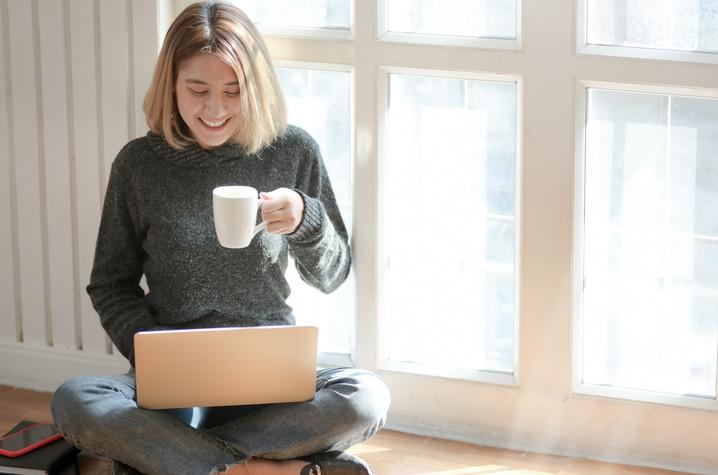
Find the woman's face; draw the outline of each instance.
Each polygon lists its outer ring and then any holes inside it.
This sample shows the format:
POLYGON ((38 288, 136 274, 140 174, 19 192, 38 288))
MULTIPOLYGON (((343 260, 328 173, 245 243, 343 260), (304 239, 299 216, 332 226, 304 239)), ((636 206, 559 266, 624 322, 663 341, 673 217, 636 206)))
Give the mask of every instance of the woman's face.
POLYGON ((239 124, 240 112, 240 91, 237 77, 233 69, 215 56, 210 54, 199 54, 188 59, 179 64, 175 90, 177 103, 180 115, 189 128, 192 136, 202 148, 212 148, 225 144, 235 133, 239 124))

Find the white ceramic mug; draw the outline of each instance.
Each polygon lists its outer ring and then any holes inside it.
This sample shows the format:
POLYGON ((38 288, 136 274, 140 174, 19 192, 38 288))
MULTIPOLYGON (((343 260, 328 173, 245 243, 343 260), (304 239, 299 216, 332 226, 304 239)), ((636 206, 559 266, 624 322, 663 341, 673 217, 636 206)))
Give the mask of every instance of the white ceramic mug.
POLYGON ((223 247, 236 249, 247 247, 258 232, 265 228, 264 222, 255 226, 257 211, 261 203, 256 189, 248 186, 222 186, 213 189, 213 212, 215 228, 219 242, 223 247))

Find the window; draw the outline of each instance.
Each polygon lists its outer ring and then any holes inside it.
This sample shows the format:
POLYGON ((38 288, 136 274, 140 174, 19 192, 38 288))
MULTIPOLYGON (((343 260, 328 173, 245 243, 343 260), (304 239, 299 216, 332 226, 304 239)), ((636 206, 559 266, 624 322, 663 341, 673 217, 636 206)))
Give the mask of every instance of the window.
POLYGON ((419 2, 412 0, 379 0, 379 35, 382 40, 409 43, 442 44, 461 46, 516 49, 520 46, 520 3, 516 0, 423 0, 419 2))
POLYGON ((579 0, 583 15, 579 17, 579 50, 587 53, 706 62, 718 62, 718 0, 579 0))
MULTIPOLYGON (((502 81, 486 78, 446 77, 447 72, 394 72, 390 69, 388 75, 388 114, 386 128, 384 219, 387 261, 385 324, 382 331, 385 366, 407 371, 447 373, 468 378, 478 370, 513 375, 515 360, 515 309, 517 133, 517 81, 510 77, 502 81)), ((515 381, 508 376, 503 382, 515 381)))
POLYGON ((353 0, 233 0, 234 4, 243 9, 265 34, 284 36, 314 37, 325 38, 350 38, 352 26, 353 0))
MULTIPOLYGON (((655 64, 635 63, 633 74, 645 81, 677 86, 581 81, 577 97, 579 129, 584 139, 578 141, 576 180, 574 330, 574 389, 580 393, 715 409, 718 384, 718 275, 715 271, 718 260, 718 216, 713 205, 718 194, 714 150, 718 143, 718 82, 707 88, 684 87, 680 83, 696 84, 698 67, 676 63, 667 75, 655 64)), ((579 53, 718 64, 718 0, 701 0, 645 2, 641 0, 579 1, 578 32, 579 53)), ((620 67, 609 62, 609 70, 620 67)))
POLYGON ((583 252, 582 331, 582 384, 715 399, 717 386, 718 332, 718 210, 714 205, 718 199, 718 171, 714 153, 718 146, 718 97, 705 97, 666 92, 644 92, 639 89, 621 90, 616 88, 590 87, 586 89, 586 128, 584 182, 583 252))
MULTIPOLYGON (((350 68, 336 67, 330 70, 328 65, 308 65, 304 63, 279 62, 276 71, 287 102, 289 123, 297 125, 308 131, 319 144, 343 219, 351 237, 352 217, 352 166, 351 139, 352 84, 350 68)), ((321 328, 319 345, 321 364, 352 365, 348 356, 351 352, 351 323, 353 319, 353 275, 334 293, 324 294, 304 284, 296 271, 293 260, 288 266, 287 278, 293 291, 288 302, 293 308, 297 323, 314 325, 321 328)))

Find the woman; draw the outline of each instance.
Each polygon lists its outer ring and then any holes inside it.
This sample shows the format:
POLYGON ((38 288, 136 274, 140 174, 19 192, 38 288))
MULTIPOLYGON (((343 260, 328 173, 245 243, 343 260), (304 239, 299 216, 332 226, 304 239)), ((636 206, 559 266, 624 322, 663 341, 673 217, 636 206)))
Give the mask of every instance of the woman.
POLYGON ((133 334, 146 330, 295 324, 286 300, 291 291, 284 277, 289 251, 296 259, 298 272, 306 282, 327 293, 345 281, 351 261, 345 228, 316 142, 303 130, 287 125, 284 103, 265 44, 245 13, 228 4, 209 2, 190 5, 172 24, 165 39, 144 105, 150 133, 127 144, 115 158, 108 185, 88 292, 108 335, 133 367, 125 375, 70 379, 57 389, 52 406, 55 422, 65 437, 82 448, 115 460, 115 472, 136 470, 147 474, 371 474, 365 462, 342 451, 370 437, 383 426, 390 395, 380 379, 370 372, 344 368, 317 371, 317 396, 310 402, 242 407, 200 408, 177 411, 152 411, 137 408, 135 393, 133 334), (211 217, 213 187, 230 184, 248 185, 262 191, 262 217, 266 227, 246 249, 225 249, 218 244, 211 217), (150 291, 145 295, 138 283, 144 274, 150 291))

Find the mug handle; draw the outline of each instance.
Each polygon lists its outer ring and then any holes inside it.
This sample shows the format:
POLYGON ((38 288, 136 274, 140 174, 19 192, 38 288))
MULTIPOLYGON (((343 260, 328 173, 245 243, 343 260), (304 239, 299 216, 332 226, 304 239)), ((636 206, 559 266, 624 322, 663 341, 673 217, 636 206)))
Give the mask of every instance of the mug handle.
MULTIPOLYGON (((255 226, 254 231, 252 237, 256 236, 259 232, 266 228, 266 224, 263 220, 261 223, 255 226)), ((258 197, 258 208, 261 208, 262 204, 262 199, 258 197)))

